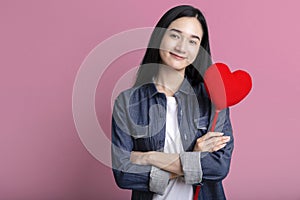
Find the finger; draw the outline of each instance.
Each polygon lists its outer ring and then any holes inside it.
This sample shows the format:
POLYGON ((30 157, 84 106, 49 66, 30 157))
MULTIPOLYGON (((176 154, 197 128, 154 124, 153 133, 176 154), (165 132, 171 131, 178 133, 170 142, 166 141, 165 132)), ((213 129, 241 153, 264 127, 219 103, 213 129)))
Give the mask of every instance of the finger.
POLYGON ((231 137, 229 136, 223 136, 222 139, 223 142, 229 142, 231 137))
POLYGON ((207 140, 214 137, 219 137, 225 134, 221 132, 208 132, 208 133, 204 135, 204 140, 207 140))
POLYGON ((216 137, 213 137, 206 140, 209 141, 219 142, 219 141, 223 143, 231 141, 230 140, 230 136, 220 136, 216 137))
POLYGON ((227 144, 225 143, 226 144, 219 145, 212 148, 213 153, 215 151, 217 151, 225 147, 227 144))
POLYGON ((213 144, 215 144, 213 148, 213 151, 217 151, 225 147, 230 140, 230 136, 223 136, 222 138, 215 143, 213 144))
POLYGON ((212 152, 212 150, 216 145, 216 140, 215 142, 213 138, 209 139, 211 140, 207 140, 202 143, 202 147, 203 151, 207 151, 212 152))
POLYGON ((222 136, 224 137, 220 136, 216 136, 218 137, 213 137, 209 138, 206 140, 205 141, 207 145, 213 144, 212 145, 214 146, 218 144, 221 144, 227 141, 227 139, 228 141, 227 136, 222 136))
POLYGON ((228 143, 230 140, 230 136, 222 136, 222 137, 218 139, 220 139, 216 144, 216 145, 220 145, 226 143, 228 143))
POLYGON ((203 142, 203 149, 207 150, 211 150, 215 148, 216 147, 218 147, 225 144, 226 143, 230 140, 230 137, 228 136, 224 136, 222 137, 214 137, 207 140, 203 142))
POLYGON ((203 151, 201 152, 209 151, 211 152, 214 147, 222 145, 226 143, 230 140, 230 136, 220 136, 218 135, 223 135, 223 133, 215 132, 208 132, 206 135, 208 135, 208 137, 205 141, 205 138, 203 138, 205 135, 201 137, 197 139, 197 142, 194 148, 195 151, 203 151), (210 137, 213 136, 215 137, 210 137), (219 136, 216 136, 217 135, 219 136))

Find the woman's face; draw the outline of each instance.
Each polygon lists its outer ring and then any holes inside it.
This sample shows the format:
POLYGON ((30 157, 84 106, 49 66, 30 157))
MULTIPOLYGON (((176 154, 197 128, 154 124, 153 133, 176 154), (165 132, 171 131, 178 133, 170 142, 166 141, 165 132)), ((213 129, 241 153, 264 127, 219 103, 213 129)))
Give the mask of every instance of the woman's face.
POLYGON ((162 64, 169 66, 181 73, 184 74, 185 69, 189 64, 193 63, 198 53, 200 46, 201 40, 203 35, 203 31, 200 22, 194 17, 182 17, 173 21, 169 26, 162 39, 160 47, 160 56, 162 60, 162 64))

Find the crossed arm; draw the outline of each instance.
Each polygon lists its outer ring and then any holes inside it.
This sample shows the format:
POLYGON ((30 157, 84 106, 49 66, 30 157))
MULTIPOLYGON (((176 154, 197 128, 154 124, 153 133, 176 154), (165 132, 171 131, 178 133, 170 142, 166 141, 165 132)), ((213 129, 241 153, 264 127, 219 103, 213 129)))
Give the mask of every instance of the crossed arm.
MULTIPOLYGON (((174 178, 178 176, 182 176, 183 174, 182 166, 180 161, 179 154, 167 153, 153 151, 145 152, 138 152, 132 151, 131 153, 130 160, 132 163, 140 165, 151 165, 169 172, 170 174, 170 178, 174 178)), ((223 133, 217 132, 208 132, 208 133, 197 139, 196 143, 194 147, 193 151, 204 152, 212 152, 217 151, 225 147, 227 143, 230 139, 230 136, 223 136, 223 133)))
MULTIPOLYGON (((112 123, 112 164, 114 176, 117 184, 120 188, 141 191, 150 191, 158 193, 163 191, 163 187, 168 179, 184 175, 187 184, 193 184, 201 182, 201 180, 216 181, 222 180, 228 174, 233 146, 233 142, 231 125, 229 117, 229 111, 224 110, 225 116, 225 120, 221 127, 215 129, 225 133, 224 134, 217 132, 209 132, 197 139, 194 147, 193 152, 184 152, 180 154, 171 154, 153 151, 145 152, 138 152, 132 151, 134 147, 133 141, 131 135, 127 134, 126 130, 121 128, 127 127, 128 123, 125 119, 128 119, 124 112, 114 112, 112 123), (161 182, 157 185, 157 180, 161 182), (201 174, 198 173, 200 169, 201 174)), ((119 110, 123 109, 124 105, 115 104, 115 107, 120 107, 119 110)))

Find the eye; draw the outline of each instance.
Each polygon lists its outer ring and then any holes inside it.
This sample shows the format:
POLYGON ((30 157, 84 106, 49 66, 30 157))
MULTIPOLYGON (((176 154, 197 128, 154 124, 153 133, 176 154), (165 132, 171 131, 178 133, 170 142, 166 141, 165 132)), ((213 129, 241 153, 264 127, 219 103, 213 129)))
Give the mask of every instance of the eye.
POLYGON ((175 39, 179 39, 181 37, 179 35, 174 33, 170 33, 170 37, 175 39))
POLYGON ((193 40, 190 40, 190 44, 193 45, 197 45, 198 44, 197 41, 193 40))

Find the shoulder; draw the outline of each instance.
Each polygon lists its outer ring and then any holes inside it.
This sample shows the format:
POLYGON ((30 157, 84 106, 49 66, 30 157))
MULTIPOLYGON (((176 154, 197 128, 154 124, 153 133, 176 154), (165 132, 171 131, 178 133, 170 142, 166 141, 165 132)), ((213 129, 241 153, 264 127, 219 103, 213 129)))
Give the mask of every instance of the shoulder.
POLYGON ((148 98, 155 93, 155 89, 153 84, 151 83, 147 84, 145 84, 141 86, 132 87, 122 91, 116 98, 115 101, 115 103, 120 103, 129 105, 140 101, 143 99, 148 98))

